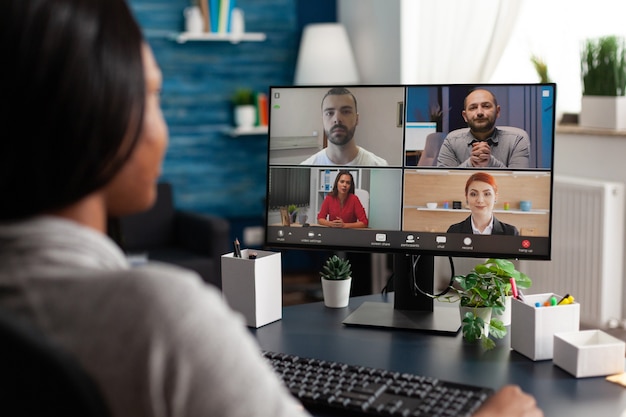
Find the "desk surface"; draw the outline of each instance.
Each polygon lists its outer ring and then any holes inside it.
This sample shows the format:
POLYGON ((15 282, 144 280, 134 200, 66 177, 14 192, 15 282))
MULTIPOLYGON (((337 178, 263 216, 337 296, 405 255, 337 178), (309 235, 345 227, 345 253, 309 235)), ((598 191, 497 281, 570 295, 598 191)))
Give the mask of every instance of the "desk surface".
POLYGON ((322 302, 284 307, 282 320, 251 331, 255 334, 262 349, 339 362, 418 374, 456 382, 480 385, 497 389, 501 386, 510 383, 518 384, 526 391, 534 395, 546 416, 588 416, 619 417, 626 408, 626 388, 609 382, 603 377, 577 379, 553 364, 552 360, 535 362, 510 349, 510 337, 497 341, 496 348, 490 351, 483 351, 479 345, 464 341, 461 334, 454 336, 441 336, 412 331, 380 329, 346 326, 341 321, 365 301, 392 302, 394 296, 370 295, 351 299, 349 307, 341 309, 325 308, 322 302))

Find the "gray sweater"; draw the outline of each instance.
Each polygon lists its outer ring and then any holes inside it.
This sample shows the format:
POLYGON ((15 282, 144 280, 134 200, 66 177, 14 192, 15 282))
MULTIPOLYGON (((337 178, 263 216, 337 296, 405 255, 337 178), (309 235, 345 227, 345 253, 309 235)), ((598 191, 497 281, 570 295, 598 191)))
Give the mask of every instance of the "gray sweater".
POLYGON ((270 417, 307 415, 280 384, 260 356, 258 348, 239 315, 227 307, 218 291, 204 284, 195 273, 168 265, 151 263, 141 267, 131 268, 120 250, 108 237, 73 222, 51 217, 39 217, 26 222, 0 225, 0 285, 10 291, 1 291, 0 305, 28 319, 54 342, 74 355, 98 384, 114 416, 181 416, 198 417, 205 416, 232 417, 266 416, 270 417))

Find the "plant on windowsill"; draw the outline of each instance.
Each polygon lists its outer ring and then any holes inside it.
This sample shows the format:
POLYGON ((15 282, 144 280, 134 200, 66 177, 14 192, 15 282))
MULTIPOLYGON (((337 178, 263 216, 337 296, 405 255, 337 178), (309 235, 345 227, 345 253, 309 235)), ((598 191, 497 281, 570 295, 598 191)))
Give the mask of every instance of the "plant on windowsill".
POLYGON ((341 258, 336 255, 334 255, 327 259, 320 272, 324 302, 327 307, 336 308, 342 308, 347 306, 349 302, 351 283, 351 265, 349 260, 341 258))
POLYGON ((626 119, 620 116, 626 111, 626 40, 618 36, 607 36, 588 39, 584 42, 581 54, 581 77, 583 86, 580 119, 580 126, 601 128, 626 129, 626 119))
POLYGON ((456 285, 452 286, 453 295, 446 295, 444 299, 451 302, 460 301, 463 337, 470 342, 481 340, 482 347, 487 350, 494 348, 496 343, 491 338, 498 339, 503 338, 508 331, 501 320, 492 316, 503 314, 506 303, 506 297, 512 296, 512 289, 510 278, 514 278, 517 289, 525 289, 530 287, 532 283, 531 279, 523 273, 516 270, 514 264, 508 260, 491 258, 480 264, 476 265, 472 271, 466 275, 458 275, 453 278, 456 285))
POLYGON ((548 73, 548 68, 547 64, 544 59, 537 55, 533 54, 530 59, 532 63, 539 78, 540 83, 551 83, 552 81, 548 73))

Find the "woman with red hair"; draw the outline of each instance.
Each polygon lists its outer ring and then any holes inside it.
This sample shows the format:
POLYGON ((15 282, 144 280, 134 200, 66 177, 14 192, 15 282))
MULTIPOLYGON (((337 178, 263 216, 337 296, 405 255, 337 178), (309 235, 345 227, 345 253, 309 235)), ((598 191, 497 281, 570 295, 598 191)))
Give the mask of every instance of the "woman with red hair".
POLYGON ((497 200, 498 191, 497 184, 493 176, 484 172, 477 172, 470 176, 466 182, 465 191, 466 203, 471 211, 471 215, 463 221, 459 223, 451 225, 448 230, 448 233, 458 233, 492 235, 520 235, 515 226, 501 222, 493 216, 493 211, 494 205, 497 200))

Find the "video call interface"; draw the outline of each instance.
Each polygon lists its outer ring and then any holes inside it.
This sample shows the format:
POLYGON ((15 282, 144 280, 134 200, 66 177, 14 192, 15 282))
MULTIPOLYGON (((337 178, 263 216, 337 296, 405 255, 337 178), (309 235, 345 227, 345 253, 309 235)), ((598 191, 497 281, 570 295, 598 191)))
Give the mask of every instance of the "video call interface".
POLYGON ((279 86, 270 88, 266 245, 272 247, 344 250, 391 253, 395 252, 449 256, 498 256, 525 259, 550 259, 550 252, 556 84, 505 84, 471 85, 313 86, 279 86), (477 138, 490 129, 495 124, 495 133, 477 138))

